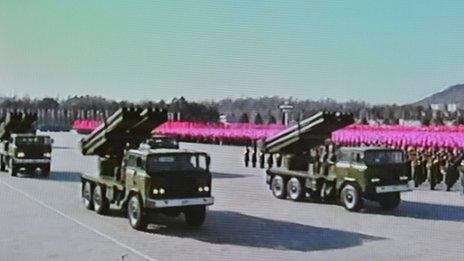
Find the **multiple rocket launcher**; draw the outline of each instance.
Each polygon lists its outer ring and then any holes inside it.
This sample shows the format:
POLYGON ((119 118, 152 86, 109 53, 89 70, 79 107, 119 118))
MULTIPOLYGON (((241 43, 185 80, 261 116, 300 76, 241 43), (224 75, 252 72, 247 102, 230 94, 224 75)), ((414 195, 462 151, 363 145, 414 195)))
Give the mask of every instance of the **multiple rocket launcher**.
POLYGON ((9 112, 6 116, 1 122, 0 127, 0 140, 8 140, 12 133, 19 134, 36 134, 36 129, 34 125, 38 118, 36 113, 9 112))

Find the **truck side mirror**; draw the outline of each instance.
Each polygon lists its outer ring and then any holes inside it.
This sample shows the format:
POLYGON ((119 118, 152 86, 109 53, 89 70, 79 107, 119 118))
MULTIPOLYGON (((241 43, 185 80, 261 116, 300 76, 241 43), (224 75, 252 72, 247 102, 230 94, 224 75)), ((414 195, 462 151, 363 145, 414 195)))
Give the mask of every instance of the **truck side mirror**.
POLYGON ((206 158, 206 165, 208 170, 209 170, 211 161, 211 159, 208 155, 206 158))

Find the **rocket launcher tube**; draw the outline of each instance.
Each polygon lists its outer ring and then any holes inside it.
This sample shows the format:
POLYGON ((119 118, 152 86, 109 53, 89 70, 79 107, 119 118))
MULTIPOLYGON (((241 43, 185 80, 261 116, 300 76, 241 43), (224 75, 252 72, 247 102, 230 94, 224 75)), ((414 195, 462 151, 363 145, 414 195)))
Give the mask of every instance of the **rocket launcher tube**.
POLYGON ((351 124, 354 122, 353 115, 344 113, 320 112, 304 120, 297 125, 290 128, 266 140, 263 145, 262 150, 265 152, 270 153, 293 152, 297 150, 307 150, 323 143, 325 139, 329 138, 332 132, 351 124))
POLYGON ((163 123, 167 120, 167 115, 166 111, 158 110, 134 108, 122 108, 109 117, 106 122, 101 125, 90 134, 82 139, 80 143, 82 155, 98 155, 102 157, 115 154, 121 154, 128 144, 134 147, 139 145, 144 140, 150 137, 153 129, 163 123))
POLYGON ((22 133, 31 133, 35 134, 36 130, 34 124, 37 120, 37 115, 38 114, 34 113, 9 112, 6 116, 2 123, 0 125, 0 140, 4 140, 8 139, 12 133, 24 134, 22 133))

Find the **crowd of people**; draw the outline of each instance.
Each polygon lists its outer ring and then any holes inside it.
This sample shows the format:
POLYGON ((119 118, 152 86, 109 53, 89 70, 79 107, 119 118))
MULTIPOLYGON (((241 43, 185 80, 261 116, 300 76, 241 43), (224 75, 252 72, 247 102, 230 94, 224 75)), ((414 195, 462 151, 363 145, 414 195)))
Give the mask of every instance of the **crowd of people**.
MULTIPOLYGON (((389 145, 388 148, 395 149, 402 149, 405 153, 405 163, 410 165, 410 176, 415 187, 419 187, 427 181, 430 189, 435 190, 440 183, 444 183, 446 191, 450 191, 455 185, 463 174, 464 170, 464 150, 455 148, 445 148, 389 145)), ((355 146, 355 144, 346 144, 326 142, 325 144, 310 150, 302 157, 305 157, 306 166, 301 167, 301 170, 309 170, 314 173, 324 175, 328 174, 330 165, 337 161, 337 148, 344 146, 355 146)), ((282 155, 277 153, 267 155, 259 150, 255 142, 253 145, 245 147, 244 158, 245 167, 258 167, 262 168, 275 166, 280 167, 282 160, 282 155)), ((379 143, 369 144, 365 143, 356 145, 357 146, 383 146, 379 143)))

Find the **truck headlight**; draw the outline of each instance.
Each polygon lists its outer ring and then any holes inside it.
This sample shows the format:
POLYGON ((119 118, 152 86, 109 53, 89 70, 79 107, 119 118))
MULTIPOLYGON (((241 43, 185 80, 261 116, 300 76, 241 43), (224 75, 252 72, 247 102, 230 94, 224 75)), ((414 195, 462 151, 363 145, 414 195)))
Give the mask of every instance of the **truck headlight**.
POLYGON ((371 181, 372 183, 376 183, 380 182, 380 178, 372 178, 371 181))
POLYGON ((203 187, 199 187, 198 190, 199 192, 203 192, 203 187))
POLYGON ((43 155, 43 157, 50 158, 51 157, 51 153, 49 152, 45 152, 43 155))
POLYGON ((22 158, 25 157, 25 153, 23 152, 18 152, 17 155, 18 158, 22 158))
POLYGON ((165 194, 165 189, 163 188, 155 189, 157 188, 153 189, 153 194, 156 195, 160 194, 161 195, 165 194))
POLYGON ((209 192, 210 188, 207 186, 206 186, 202 189, 206 192, 209 192))
POLYGON ((408 180, 409 179, 408 176, 401 176, 398 178, 402 181, 408 180))

